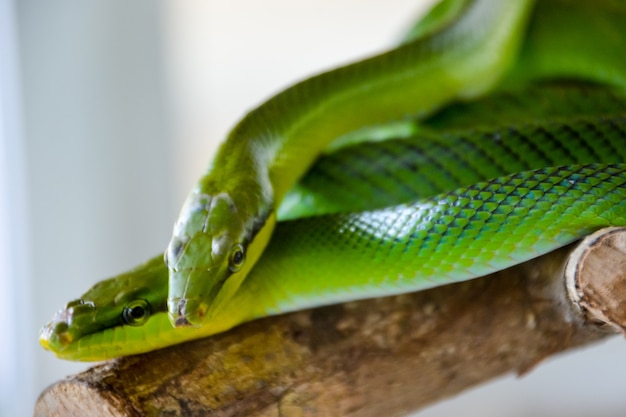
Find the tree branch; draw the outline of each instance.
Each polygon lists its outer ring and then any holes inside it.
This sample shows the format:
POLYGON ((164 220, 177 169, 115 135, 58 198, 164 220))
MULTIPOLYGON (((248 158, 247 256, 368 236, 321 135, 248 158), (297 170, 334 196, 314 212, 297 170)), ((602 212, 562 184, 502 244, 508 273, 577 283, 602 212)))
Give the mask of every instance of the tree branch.
POLYGON ((337 305, 268 318, 249 323, 222 334, 146 354, 110 361, 54 384, 42 393, 36 405, 35 416, 204 416, 402 416, 492 378, 511 372, 526 373, 549 355, 596 341, 625 327, 626 279, 626 229, 608 229, 580 243, 569 261, 567 291, 563 274, 563 266, 572 247, 487 277, 416 293, 337 305))

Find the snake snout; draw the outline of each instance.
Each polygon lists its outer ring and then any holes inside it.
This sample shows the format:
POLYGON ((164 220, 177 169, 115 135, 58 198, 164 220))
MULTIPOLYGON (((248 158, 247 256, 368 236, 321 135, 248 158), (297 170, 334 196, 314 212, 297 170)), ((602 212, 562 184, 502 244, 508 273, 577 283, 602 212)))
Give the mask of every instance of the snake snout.
POLYGON ((177 318, 176 319, 174 323, 175 323, 175 327, 190 327, 193 325, 183 316, 181 316, 177 318))
POLYGON ((186 298, 170 300, 171 305, 175 307, 175 314, 170 313, 169 317, 171 322, 174 327, 200 327, 206 314, 208 307, 205 303, 196 303, 186 298))
POLYGON ((47 324, 41 329, 39 337, 39 342, 45 349, 57 351, 71 343, 73 339, 72 335, 69 330, 69 324, 65 321, 59 321, 53 320, 47 324))

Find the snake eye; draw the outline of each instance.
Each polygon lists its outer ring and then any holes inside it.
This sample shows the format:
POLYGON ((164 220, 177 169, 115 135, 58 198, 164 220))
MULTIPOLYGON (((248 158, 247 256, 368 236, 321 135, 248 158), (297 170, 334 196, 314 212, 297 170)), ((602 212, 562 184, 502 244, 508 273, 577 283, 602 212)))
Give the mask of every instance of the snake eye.
POLYGON ((245 261, 245 254, 244 247, 240 244, 235 244, 231 250, 229 261, 229 267, 232 272, 238 271, 243 265, 245 261))
POLYGON ((136 300, 131 302, 125 306, 122 312, 122 318, 125 324, 133 326, 139 326, 145 323, 149 317, 150 313, 150 307, 147 301, 143 300, 136 300))

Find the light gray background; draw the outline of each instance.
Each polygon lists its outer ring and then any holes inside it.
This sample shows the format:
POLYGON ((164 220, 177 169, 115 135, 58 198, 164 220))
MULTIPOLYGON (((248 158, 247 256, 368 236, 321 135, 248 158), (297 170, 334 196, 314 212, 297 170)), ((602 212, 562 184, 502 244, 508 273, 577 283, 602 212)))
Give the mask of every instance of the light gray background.
MULTIPOLYGON (((164 249, 180 204, 227 130, 247 110, 281 88, 303 77, 389 46, 419 8, 420 0, 320 0, 303 2, 284 0, 191 0, 187 1, 119 0, 0 0, 0 255, 0 335, 0 415, 30 415, 36 396, 45 386, 69 374, 85 369, 89 364, 64 362, 38 347, 37 330, 64 302, 81 294, 96 281, 127 269, 164 249)), ((626 346, 620 338, 608 343, 549 361, 521 380, 506 378, 424 411, 423 416, 506 416, 570 415, 621 416, 626 408, 626 346)))

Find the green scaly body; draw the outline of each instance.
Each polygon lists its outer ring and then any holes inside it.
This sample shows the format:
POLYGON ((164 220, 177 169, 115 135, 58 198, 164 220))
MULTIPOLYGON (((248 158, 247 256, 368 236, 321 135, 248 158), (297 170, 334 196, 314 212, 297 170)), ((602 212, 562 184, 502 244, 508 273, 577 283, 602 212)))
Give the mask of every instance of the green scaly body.
POLYGON ((622 141, 626 111, 626 96, 608 89, 599 89, 591 85, 566 83, 533 86, 520 92, 506 92, 483 99, 479 104, 458 104, 448 107, 412 128, 413 132, 408 137, 392 138, 373 144, 365 142, 342 148, 319 159, 304 179, 288 193, 279 212, 279 219, 291 219, 315 215, 366 210, 400 204, 510 173, 550 166, 597 162, 616 163, 626 161, 626 147, 622 141))
MULTIPOLYGON (((71 302, 42 332, 42 343, 64 359, 97 360, 146 351, 217 333, 254 318, 342 301, 414 291, 478 276, 518 263, 559 247, 604 226, 626 224, 626 165, 611 165, 582 165, 543 169, 505 176, 409 204, 356 214, 337 214, 279 223, 267 250, 233 299, 216 318, 200 328, 172 329, 167 318, 166 305, 168 273, 160 257, 129 273, 99 284, 77 301, 71 302), (124 325, 122 314, 124 308, 137 300, 147 300, 151 312, 139 326, 124 325)), ((625 105, 608 106, 605 114, 562 116, 539 123, 518 125, 519 134, 512 137, 522 143, 540 143, 547 149, 557 149, 575 137, 582 150, 594 147, 618 159, 625 157, 626 118, 615 114, 618 108, 626 109, 625 105), (536 137, 537 130, 545 133, 541 138, 536 137)), ((471 129, 457 130, 453 138, 472 146, 475 152, 455 156, 461 166, 487 150, 507 161, 515 160, 519 155, 517 146, 501 146, 504 141, 493 142, 492 138, 517 125, 477 134, 471 129)), ((420 171, 408 171, 392 159, 385 161, 391 164, 373 174, 371 179, 379 181, 397 177, 424 185, 428 191, 428 182, 420 171)), ((461 187, 466 180, 453 165, 426 163, 428 174, 438 178, 448 178, 445 186, 461 187)), ((381 147, 392 149, 403 141, 358 144, 353 149, 371 149, 367 152, 344 150, 338 152, 358 166, 359 157, 367 159, 381 147)), ((586 161, 589 154, 582 152, 554 152, 551 161, 556 164, 570 164, 586 161)), ((335 183, 316 167, 304 181, 335 183)), ((406 198, 403 188, 389 186, 386 194, 392 201, 406 198)), ((619 98, 606 91, 584 87, 589 98, 608 97, 619 98)), ((578 102, 562 98, 552 103, 561 110, 578 102)), ((483 182, 489 173, 477 169, 473 176, 483 182)), ((446 136, 431 135, 434 150, 446 136)), ((370 192, 374 205, 380 196, 370 192)), ((429 138, 419 143, 429 149, 429 138)), ((529 95, 541 98, 541 92, 537 91, 529 95)))
MULTIPOLYGON (((142 352, 216 333, 256 317, 352 299, 412 291, 488 273, 549 251, 602 227, 625 224, 624 119, 619 108, 608 111, 579 112, 574 115, 557 112, 557 120, 550 120, 552 109, 537 115, 523 105, 518 116, 486 133, 493 124, 493 118, 469 116, 469 120, 454 123, 472 112, 471 104, 456 115, 433 117, 430 126, 417 126, 423 140, 434 140, 432 150, 447 144, 475 143, 474 156, 495 152, 487 161, 495 161, 496 170, 518 162, 526 169, 519 147, 500 146, 502 138, 513 140, 501 130, 511 129, 529 136, 523 143, 547 144, 556 139, 560 144, 549 157, 553 164, 591 164, 529 170, 514 174, 501 174, 490 181, 486 171, 468 169, 473 159, 462 161, 463 153, 444 149, 445 156, 429 158, 435 186, 425 193, 445 193, 413 203, 359 214, 339 214, 280 223, 264 255, 229 303, 225 302, 213 318, 200 328, 171 329, 167 314, 168 271, 159 257, 122 276, 101 282, 78 300, 72 301, 42 330, 40 342, 60 357, 78 360, 96 360, 142 352), (598 136, 615 152, 607 152, 621 163, 607 165, 611 160, 587 160, 588 156, 601 158, 598 136), (467 186, 463 181, 471 170, 479 183, 467 186), (437 131, 436 117, 449 117, 445 127, 437 131), (437 161, 458 157, 453 165, 437 161), (482 148, 478 141, 492 140, 482 148), (582 145, 587 152, 572 151, 582 145), (531 142, 539 134, 543 135, 539 142, 531 142), (445 192, 449 185, 456 191, 445 192)), ((564 34, 578 32, 581 26, 553 25, 555 32, 550 31, 550 19, 568 20, 560 14, 573 13, 601 21, 616 39, 607 40, 610 49, 624 44, 623 7, 608 0, 589 9, 583 2, 546 0, 536 9, 530 31, 546 37, 545 44, 539 37, 525 42, 521 60, 504 86, 525 85, 532 78, 575 76, 623 87, 626 76, 619 50, 608 53, 595 52, 607 33, 600 32, 596 42, 571 43, 564 34), (545 60, 550 54, 575 58, 568 59, 545 60), (545 7, 554 9, 539 13, 545 7)), ((379 169, 377 180, 384 184, 386 174, 405 169, 398 179, 421 171, 400 166, 379 169)), ((391 96, 383 94, 380 105, 392 105, 391 96)), ((605 90, 604 97, 615 97, 620 107, 621 96, 605 90)), ((475 115, 486 114, 485 108, 474 107, 475 115)), ((427 176, 416 175, 415 181, 426 181, 427 176)), ((407 193, 390 198, 403 201, 407 193)), ((423 103, 415 103, 418 111, 423 103)))
POLYGON ((283 197, 334 138, 367 124, 383 123, 413 115, 427 115, 453 99, 474 97, 484 93, 494 86, 515 59, 532 5, 533 0, 471 0, 464 2, 463 11, 433 33, 404 44, 386 53, 314 77, 290 87, 253 110, 236 125, 218 151, 207 174, 201 178, 183 206, 166 253, 166 262, 170 270, 168 305, 172 323, 176 326, 201 325, 228 303, 267 245, 275 223, 275 211, 283 197))

